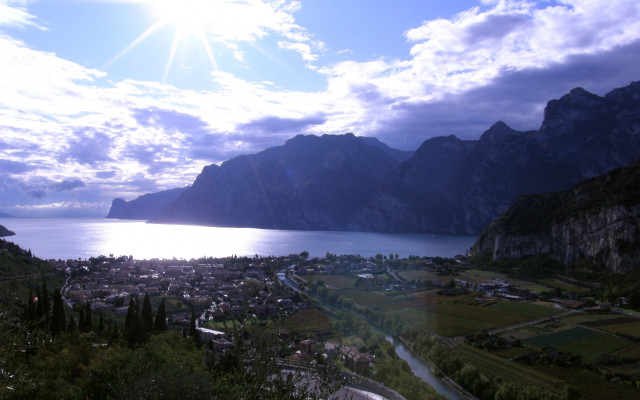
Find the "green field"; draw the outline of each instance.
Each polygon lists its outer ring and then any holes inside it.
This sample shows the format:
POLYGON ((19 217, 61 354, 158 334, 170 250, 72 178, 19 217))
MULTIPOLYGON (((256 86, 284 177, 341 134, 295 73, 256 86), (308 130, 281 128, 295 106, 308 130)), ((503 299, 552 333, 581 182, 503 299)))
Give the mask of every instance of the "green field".
POLYGON ((353 288, 357 278, 351 276, 343 275, 307 275, 305 276, 300 276, 304 279, 308 281, 323 281, 330 289, 334 289, 353 288))
POLYGON ((432 280, 441 279, 444 281, 443 277, 437 275, 425 269, 421 269, 419 270, 413 270, 403 271, 396 273, 401 277, 409 281, 417 280, 421 281, 426 280, 432 280))
POLYGON ((554 376, 517 363, 506 359, 486 351, 467 345, 462 345, 455 349, 457 353, 480 370, 500 378, 504 380, 551 390, 561 390, 563 381, 554 376))
POLYGON ((535 318, 546 317, 558 314, 561 310, 542 305, 525 302, 501 302, 489 307, 491 309, 495 311, 502 311, 524 315, 528 317, 535 318))
POLYGON ((301 310, 285 318, 279 325, 281 327, 293 331, 304 333, 328 331, 332 329, 332 325, 330 317, 318 309, 312 308, 305 310, 301 310))
POLYGON ((582 357, 582 361, 589 362, 604 354, 613 353, 632 344, 633 343, 628 340, 606 334, 596 334, 596 335, 577 340, 571 341, 558 346, 557 349, 563 352, 569 352, 578 354, 582 357))
POLYGON ((524 344, 540 348, 549 347, 554 347, 556 348, 561 345, 571 342, 576 341, 601 334, 596 331, 579 327, 573 328, 551 333, 530 338, 522 340, 524 344))

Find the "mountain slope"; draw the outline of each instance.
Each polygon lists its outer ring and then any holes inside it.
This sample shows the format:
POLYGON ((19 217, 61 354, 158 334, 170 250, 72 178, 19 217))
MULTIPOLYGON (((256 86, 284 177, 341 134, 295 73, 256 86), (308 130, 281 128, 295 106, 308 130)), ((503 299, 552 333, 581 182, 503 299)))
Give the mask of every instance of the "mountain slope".
POLYGON ((602 97, 590 93, 578 87, 560 99, 550 101, 545 110, 544 120, 539 131, 519 132, 500 122, 496 123, 476 141, 463 141, 453 136, 429 139, 404 163, 389 175, 370 204, 351 220, 350 229, 445 233, 479 233, 520 195, 540 193, 567 189, 577 183, 619 167, 628 165, 640 157, 640 82, 636 82, 625 88, 617 89, 602 97))
POLYGON ((290 229, 336 230, 345 228, 344 222, 357 210, 364 206, 375 192, 383 178, 399 163, 381 148, 369 144, 352 134, 341 135, 305 136, 299 135, 289 140, 282 146, 274 147, 253 155, 236 157, 219 166, 213 165, 205 167, 192 186, 174 202, 168 205, 152 222, 166 222, 210 225, 290 229))
POLYGON ((521 197, 482 233, 472 249, 473 254, 491 253, 494 259, 515 258, 544 254, 549 255, 566 265, 588 258, 601 267, 617 272, 640 268, 640 160, 628 167, 615 170, 577 185, 567 191, 525 196, 521 197))

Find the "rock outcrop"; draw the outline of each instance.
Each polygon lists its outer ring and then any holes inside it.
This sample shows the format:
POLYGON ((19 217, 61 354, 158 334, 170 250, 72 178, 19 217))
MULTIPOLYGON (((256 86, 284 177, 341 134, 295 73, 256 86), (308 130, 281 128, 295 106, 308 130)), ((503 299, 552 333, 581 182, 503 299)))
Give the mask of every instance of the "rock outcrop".
POLYGON ((628 167, 615 170, 577 185, 567 191, 521 197, 483 232, 471 250, 473 254, 491 253, 494 259, 519 258, 544 254, 549 255, 563 264, 568 265, 587 259, 599 266, 616 272, 640 268, 640 161, 628 167))

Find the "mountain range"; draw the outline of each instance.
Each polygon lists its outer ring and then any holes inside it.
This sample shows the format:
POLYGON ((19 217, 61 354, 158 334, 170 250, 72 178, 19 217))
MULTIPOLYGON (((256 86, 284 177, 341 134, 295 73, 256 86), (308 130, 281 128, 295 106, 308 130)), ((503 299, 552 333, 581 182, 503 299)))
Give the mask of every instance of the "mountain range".
POLYGON ((543 122, 538 130, 516 131, 500 121, 494 124, 476 140, 462 140, 454 136, 427 139, 415 152, 403 152, 389 147, 373 138, 356 137, 352 134, 313 136, 298 135, 281 146, 273 147, 256 154, 236 157, 221 164, 206 166, 191 187, 182 190, 174 200, 159 192, 154 199, 154 207, 140 207, 141 202, 153 199, 148 194, 131 202, 115 199, 108 217, 146 219, 153 222, 288 229, 337 230, 470 234, 478 234, 522 195, 564 190, 582 181, 630 164, 640 158, 640 81, 616 90, 599 97, 578 87, 559 99, 550 101, 545 109, 543 122), (160 210, 151 217, 150 209, 160 210))

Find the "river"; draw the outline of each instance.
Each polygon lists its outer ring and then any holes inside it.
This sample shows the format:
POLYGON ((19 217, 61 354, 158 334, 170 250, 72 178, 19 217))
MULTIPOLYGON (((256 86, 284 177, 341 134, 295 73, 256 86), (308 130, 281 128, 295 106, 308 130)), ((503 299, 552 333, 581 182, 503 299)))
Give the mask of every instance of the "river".
MULTIPOLYGON (((378 328, 374 329, 383 333, 388 341, 392 343, 396 352, 399 357, 407 362, 415 376, 416 376, 434 388, 437 393, 446 396, 452 400, 463 400, 459 393, 448 384, 432 372, 428 365, 425 365, 419 358, 415 357, 407 347, 403 343, 397 342, 386 332, 382 331, 378 328)), ((284 284, 289 286, 296 291, 299 291, 296 285, 286 277, 285 269, 294 269, 295 265, 278 271, 277 276, 284 284)))
POLYGON ((391 336, 386 336, 386 339, 393 344, 397 355, 408 363, 412 371, 415 375, 434 388, 435 391, 439 394, 447 396, 450 400, 463 400, 459 393, 445 382, 435 375, 428 366, 423 363, 419 358, 415 357, 405 345, 399 342, 397 344, 391 336))

